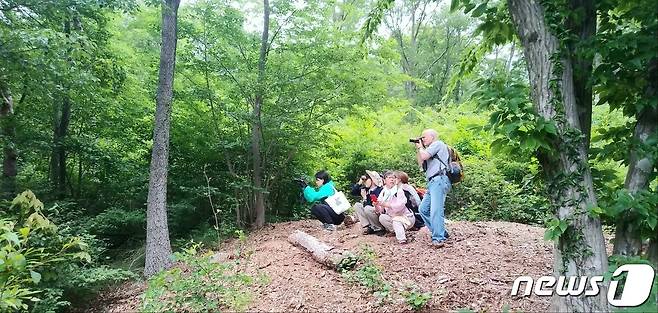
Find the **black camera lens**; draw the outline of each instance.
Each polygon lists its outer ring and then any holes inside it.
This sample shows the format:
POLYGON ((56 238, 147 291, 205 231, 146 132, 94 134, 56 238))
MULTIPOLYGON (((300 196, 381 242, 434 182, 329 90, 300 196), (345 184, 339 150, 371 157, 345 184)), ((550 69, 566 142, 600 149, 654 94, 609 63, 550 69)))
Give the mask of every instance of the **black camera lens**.
POLYGON ((414 143, 419 143, 420 141, 420 139, 418 138, 411 138, 410 137, 409 142, 414 143))

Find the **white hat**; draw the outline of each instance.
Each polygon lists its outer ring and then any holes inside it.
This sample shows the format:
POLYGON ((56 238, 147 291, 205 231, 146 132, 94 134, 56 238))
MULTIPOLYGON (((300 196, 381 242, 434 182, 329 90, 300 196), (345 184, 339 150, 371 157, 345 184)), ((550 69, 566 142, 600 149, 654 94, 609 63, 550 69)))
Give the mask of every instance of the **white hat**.
POLYGON ((383 180, 377 171, 366 170, 367 175, 371 178, 374 184, 379 187, 383 186, 383 180))

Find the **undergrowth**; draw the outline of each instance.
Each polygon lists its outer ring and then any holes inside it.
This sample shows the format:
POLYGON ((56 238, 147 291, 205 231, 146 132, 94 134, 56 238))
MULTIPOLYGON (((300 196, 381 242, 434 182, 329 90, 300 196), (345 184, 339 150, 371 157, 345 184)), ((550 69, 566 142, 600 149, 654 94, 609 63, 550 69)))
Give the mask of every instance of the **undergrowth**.
POLYGON ((379 305, 386 302, 390 302, 395 298, 401 296, 406 304, 413 310, 416 311, 426 307, 431 300, 432 294, 428 292, 423 293, 416 285, 408 285, 403 288, 394 288, 393 284, 385 280, 382 267, 376 263, 377 255, 375 251, 370 247, 365 244, 358 255, 359 263, 354 271, 343 271, 342 276, 347 282, 365 287, 370 292, 374 295, 379 305))
POLYGON ((212 251, 201 254, 198 250, 201 244, 195 244, 190 248, 184 249, 182 253, 174 253, 177 263, 176 267, 160 273, 149 280, 148 287, 143 299, 142 312, 181 311, 244 311, 253 299, 253 295, 248 291, 247 287, 257 284, 268 284, 267 277, 261 276, 255 278, 244 273, 240 266, 239 260, 221 263, 212 261, 212 251))

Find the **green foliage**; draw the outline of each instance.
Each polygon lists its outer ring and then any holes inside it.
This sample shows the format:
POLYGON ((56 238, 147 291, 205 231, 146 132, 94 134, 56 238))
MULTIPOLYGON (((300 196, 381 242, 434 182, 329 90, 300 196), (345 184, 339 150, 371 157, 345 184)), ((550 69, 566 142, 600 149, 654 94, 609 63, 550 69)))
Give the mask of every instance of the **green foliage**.
POLYGON ((446 200, 446 212, 451 218, 475 221, 480 220, 503 220, 531 224, 541 224, 549 213, 547 200, 542 194, 539 187, 534 187, 529 177, 524 177, 522 182, 517 183, 510 179, 505 177, 501 170, 504 164, 510 165, 516 162, 499 157, 489 160, 469 157, 463 159, 468 176, 462 183, 455 185, 446 200))
POLYGON ((379 301, 384 301, 390 297, 392 286, 383 279, 383 268, 375 263, 377 256, 374 250, 368 246, 364 246, 359 254, 360 262, 355 271, 345 271, 341 274, 345 280, 351 283, 357 284, 364 287, 374 294, 379 301))
POLYGON ((66 311, 66 309, 70 308, 72 304, 71 301, 65 300, 64 290, 60 288, 43 288, 39 294, 39 301, 35 302, 31 310, 33 312, 59 312, 66 311))
POLYGON ((467 15, 476 18, 480 21, 473 34, 483 37, 478 43, 473 45, 466 50, 458 64, 459 70, 453 74, 448 85, 448 91, 445 95, 443 100, 445 101, 452 90, 466 77, 472 75, 488 53, 489 53, 497 46, 503 45, 513 41, 516 37, 510 16, 507 9, 507 3, 504 1, 498 2, 462 0, 451 0, 450 11, 461 10, 467 15))
POLYGON ((418 291, 416 286, 411 286, 402 292, 402 296, 405 298, 406 302, 414 311, 418 311, 424 308, 431 299, 432 295, 431 293, 423 293, 418 291))
POLYGON ((624 221, 637 227, 637 235, 642 239, 657 239, 656 233, 658 222, 658 212, 655 207, 658 207, 658 194, 650 188, 646 190, 641 190, 632 194, 625 189, 617 190, 609 201, 603 202, 597 213, 612 221, 624 221))
MULTIPOLYGON (((182 246, 191 239, 215 246, 219 238, 244 237, 243 229, 253 221, 253 180, 251 134, 254 91, 265 90, 259 122, 263 130, 262 153, 268 222, 309 218, 308 206, 297 202, 298 190, 289 179, 327 168, 343 190, 366 170, 400 169, 406 171, 417 186, 426 184, 407 138, 416 137, 424 127, 438 129, 441 139, 456 148, 464 158, 467 179, 449 193, 446 211, 453 218, 471 220, 502 220, 539 224, 549 212, 536 154, 555 144, 556 123, 540 118, 533 112, 523 60, 498 55, 498 47, 515 39, 505 1, 452 0, 451 9, 465 12, 451 15, 444 6, 428 14, 411 47, 412 36, 405 30, 399 43, 390 36, 377 34, 377 27, 397 5, 392 0, 366 1, 339 2, 305 1, 302 6, 288 0, 272 3, 271 30, 264 81, 257 81, 260 34, 252 17, 261 15, 259 6, 236 6, 229 1, 192 1, 181 6, 168 178, 168 219, 174 246, 182 246), (399 99, 407 81, 415 82, 417 94, 407 99, 399 99), (416 69, 403 74, 399 65, 408 56, 416 69), (364 28, 373 38, 361 43, 364 28), (362 18, 367 11, 372 12, 365 24, 362 18)), ((48 208, 25 196, 19 201, 41 211, 30 223, 53 225, 28 229, 26 244, 22 232, 27 219, 16 205, 2 213, 2 243, 14 250, 5 254, 4 268, 28 291, 12 290, 24 305, 33 297, 41 299, 33 310, 62 310, 72 302, 81 302, 106 284, 133 277, 132 273, 99 264, 119 260, 140 268, 145 217, 161 25, 158 6, 145 6, 133 1, 0 1, 0 58, 4 61, 0 75, 0 85, 7 86, 16 104, 15 139, 3 130, 0 140, 19 151, 18 186, 42 194, 48 208), (74 234, 88 245, 76 262, 29 263, 37 258, 56 255, 74 234), (65 147, 67 157, 64 194, 53 193, 51 156, 55 147, 65 147), (73 108, 65 138, 53 142, 53 122, 61 121, 63 99, 70 99, 73 108), (18 252, 24 250, 25 266, 18 252)), ((648 73, 656 54, 656 24, 652 1, 605 0, 599 4, 599 25, 595 47, 600 56, 591 83, 601 101, 594 111, 591 166, 599 206, 589 208, 590 215, 604 217, 608 223, 623 220, 640 225, 644 239, 656 233, 655 169, 649 192, 630 195, 621 190, 630 150, 656 161, 656 137, 641 145, 631 139, 634 124, 644 109, 656 105, 656 98, 646 94, 652 81, 648 73)), ((374 261, 365 261, 350 277, 385 300, 392 292, 374 261)), ((177 294, 200 309, 213 310, 199 302, 205 295, 183 293, 183 286, 207 278, 172 272, 169 277, 182 278, 177 294)), ((549 237, 556 239, 569 232, 564 220, 548 222, 549 237)), ((213 299, 211 306, 233 309, 232 300, 213 299)), ((425 299, 420 291, 406 294, 415 302, 425 299)), ((250 254, 241 244, 235 253, 239 258, 250 254)), ((152 288, 154 295, 165 289, 169 280, 152 288)), ((205 265, 183 256, 184 261, 200 268, 205 265)), ((236 267, 215 269, 228 276, 236 267)), ((83 252, 74 243, 67 251, 83 252)), ((581 135, 574 131, 570 138, 577 141, 581 135)))
POLYGON ((348 255, 343 258, 340 263, 336 265, 336 268, 338 272, 345 272, 354 269, 354 268, 357 264, 359 260, 358 256, 354 256, 348 255))
POLYGON ((634 116, 642 112, 646 107, 654 107, 658 106, 658 100, 648 92, 648 88, 652 81, 650 70, 652 62, 656 62, 658 47, 655 37, 658 30, 658 23, 655 17, 655 3, 647 0, 629 2, 614 0, 601 1, 600 8, 600 16, 595 50, 601 57, 598 65, 593 74, 595 90, 599 96, 599 104, 607 103, 614 109, 621 109, 626 116, 634 116))
MULTIPOLYGON (((25 191, 14 199, 10 208, 4 208, 0 214, 0 241, 4 245, 0 249, 0 284, 2 288, 0 292, 0 310, 26 310, 30 304, 40 301, 40 293, 44 291, 42 287, 42 280, 51 281, 57 278, 60 273, 56 272, 59 267, 66 264, 83 261, 90 262, 92 257, 86 252, 87 245, 76 237, 65 237, 58 233, 58 228, 42 214, 43 204, 31 191, 25 191)), ((45 295, 51 299, 53 293, 49 292, 45 295)))
POLYGON ((546 226, 544 237, 545 241, 546 240, 554 241, 559 239, 567 230, 569 226, 568 222, 563 219, 559 219, 554 217, 547 222, 545 228, 546 226))
POLYGON ((200 245, 194 245, 180 253, 175 253, 178 266, 160 273, 149 280, 148 287, 145 293, 142 308, 142 312, 187 310, 196 311, 214 311, 219 310, 244 311, 254 297, 245 289, 255 283, 252 277, 244 273, 233 263, 218 263, 211 261, 212 251, 201 255, 197 250, 200 245))
POLYGON ((145 212, 141 210, 129 210, 118 208, 111 208, 91 218, 86 223, 86 227, 90 233, 106 240, 112 246, 117 246, 124 243, 129 240, 134 240, 139 238, 143 238, 145 225, 145 212))
POLYGON ((112 268, 106 265, 102 265, 97 267, 81 268, 76 271, 67 281, 71 289, 67 290, 69 297, 75 299, 88 298, 98 292, 103 288, 109 285, 113 285, 128 280, 136 280, 140 277, 133 272, 119 268, 112 268))
MULTIPOLYGON (((616 270, 621 266, 627 264, 644 264, 651 265, 656 271, 656 265, 649 260, 636 256, 631 256, 613 255, 608 258, 608 271, 604 276, 605 281, 610 281, 615 270, 616 270)), ((641 305, 635 307, 625 308, 614 308, 614 312, 638 312, 649 312, 654 311, 658 305, 658 275, 655 275, 648 300, 641 305)), ((618 285, 617 290, 623 290, 625 283, 625 278, 627 274, 625 272, 619 277, 614 278, 620 282, 618 285)))
POLYGON ((527 84, 517 79, 505 77, 500 71, 496 76, 478 79, 477 83, 480 88, 473 94, 479 102, 480 108, 490 110, 490 118, 486 129, 491 130, 498 136, 492 144, 493 152, 500 151, 516 155, 529 155, 539 150, 546 152, 551 151, 551 142, 554 142, 557 134, 557 129, 554 121, 548 121, 536 114, 529 96, 529 89, 527 84))

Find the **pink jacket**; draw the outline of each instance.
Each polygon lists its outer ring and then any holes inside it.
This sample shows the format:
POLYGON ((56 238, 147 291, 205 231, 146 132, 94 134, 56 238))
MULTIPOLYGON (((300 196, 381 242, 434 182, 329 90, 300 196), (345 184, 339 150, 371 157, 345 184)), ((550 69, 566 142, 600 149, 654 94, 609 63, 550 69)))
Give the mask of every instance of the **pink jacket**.
POLYGON ((409 212, 406 206, 407 199, 404 193, 404 189, 399 187, 395 197, 392 197, 388 202, 390 206, 386 208, 386 214, 393 216, 405 216, 405 214, 409 212))

